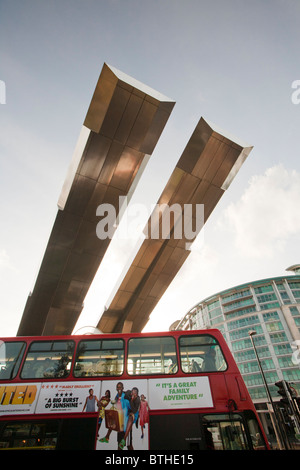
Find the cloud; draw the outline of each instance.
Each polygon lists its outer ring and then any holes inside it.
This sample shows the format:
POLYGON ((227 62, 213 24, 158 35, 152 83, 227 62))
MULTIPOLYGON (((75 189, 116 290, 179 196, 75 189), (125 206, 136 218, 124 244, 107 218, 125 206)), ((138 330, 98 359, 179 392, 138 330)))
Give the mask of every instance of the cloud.
MULTIPOLYGON (((250 180, 249 185, 239 201, 230 204, 216 223, 203 229, 191 249, 191 254, 153 312, 145 331, 155 331, 167 329, 174 320, 179 319, 194 305, 201 300, 222 290, 260 276, 263 266, 256 260, 269 258, 273 262, 274 256, 279 250, 283 250, 292 235, 300 233, 300 216, 298 207, 300 202, 300 172, 286 170, 281 164, 268 169, 264 174, 255 176, 250 180), (243 259, 247 262, 247 269, 241 270, 243 259), (259 271, 255 269, 259 263, 259 271)), ((85 302, 85 314, 98 319, 110 293, 130 256, 129 252, 132 247, 127 240, 112 240, 109 256, 105 257, 85 302)), ((83 315, 81 319, 82 324, 92 324, 91 321, 83 320, 83 315)))
POLYGON ((10 258, 5 249, 1 249, 3 250, 0 250, 0 270, 4 269, 3 270, 4 273, 5 271, 6 270, 15 271, 15 267, 12 264, 10 258))
POLYGON ((300 199, 300 173, 294 170, 289 170, 280 164, 266 170, 264 174, 252 177, 248 187, 239 201, 230 204, 221 218, 220 223, 223 229, 228 230, 233 234, 235 246, 240 255, 247 257, 273 257, 278 251, 283 251, 290 237, 300 233, 300 213, 299 209, 300 199))

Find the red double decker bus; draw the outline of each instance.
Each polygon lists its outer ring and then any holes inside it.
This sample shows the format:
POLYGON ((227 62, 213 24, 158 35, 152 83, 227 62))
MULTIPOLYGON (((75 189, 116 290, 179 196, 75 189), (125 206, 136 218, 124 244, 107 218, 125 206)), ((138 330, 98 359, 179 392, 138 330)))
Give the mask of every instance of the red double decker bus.
POLYGON ((0 449, 41 449, 164 450, 248 450, 268 449, 268 444, 254 406, 233 358, 219 330, 210 329, 198 331, 177 331, 147 334, 115 334, 55 337, 31 337, 1 338, 0 343, 0 449))

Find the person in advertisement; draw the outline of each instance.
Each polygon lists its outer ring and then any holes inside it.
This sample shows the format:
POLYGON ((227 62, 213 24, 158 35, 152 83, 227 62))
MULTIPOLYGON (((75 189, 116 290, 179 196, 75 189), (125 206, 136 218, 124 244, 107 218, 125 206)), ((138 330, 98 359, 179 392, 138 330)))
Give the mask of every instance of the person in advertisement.
MULTIPOLYGON (((98 439, 99 445, 104 446, 108 445, 107 448, 112 449, 112 446, 116 445, 117 450, 123 450, 126 445, 128 450, 133 450, 133 442, 138 436, 137 432, 138 428, 141 399, 139 395, 139 389, 135 386, 130 389, 126 390, 122 382, 118 382, 116 385, 117 394, 113 400, 109 403, 113 406, 105 409, 105 423, 107 428, 107 432, 105 436, 98 439), (113 430, 115 433, 111 434, 113 430)), ((135 443, 134 447, 141 449, 148 448, 148 439, 142 446, 138 439, 135 443)))
POLYGON ((105 395, 101 397, 98 403, 99 414, 98 423, 98 434, 99 436, 99 431, 103 420, 105 416, 105 409, 108 405, 110 402, 110 390, 106 390, 105 395))
MULTIPOLYGON (((120 443, 124 436, 124 414, 126 411, 127 407, 125 401, 125 396, 124 387, 122 382, 118 382, 116 387, 117 393, 114 400, 115 402, 115 407, 118 412, 120 431, 116 431, 118 432, 117 442, 120 443)), ((99 442, 104 443, 109 443, 110 436, 112 431, 112 429, 108 429, 107 433, 106 434, 103 438, 99 439, 99 442)))
POLYGON ((97 403, 98 406, 98 400, 94 393, 93 388, 89 389, 89 395, 86 399, 83 410, 84 412, 86 408, 86 412, 95 412, 96 410, 95 408, 97 403))
MULTIPOLYGON (((126 438, 130 435, 132 428, 133 424, 137 423, 138 417, 139 416, 140 400, 138 389, 137 387, 133 387, 131 392, 130 397, 128 396, 130 392, 126 392, 125 397, 125 404, 127 408, 126 418, 127 416, 126 425, 126 429, 124 437, 119 444, 119 448, 122 450, 126 444, 126 438)), ((130 445, 132 446, 132 442, 130 445)))
POLYGON ((149 423, 149 411, 150 409, 148 403, 144 394, 141 394, 141 398, 139 414, 141 431, 142 432, 141 437, 142 438, 144 438, 144 432, 145 424, 149 423))

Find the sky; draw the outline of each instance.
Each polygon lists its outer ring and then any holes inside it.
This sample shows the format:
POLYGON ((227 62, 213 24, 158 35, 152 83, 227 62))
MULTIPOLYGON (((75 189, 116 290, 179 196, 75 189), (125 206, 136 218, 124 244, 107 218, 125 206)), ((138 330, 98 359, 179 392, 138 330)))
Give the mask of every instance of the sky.
MULTIPOLYGON (((252 146, 253 150, 205 225, 188 259, 153 312, 144 331, 165 331, 175 321, 181 319, 196 303, 222 290, 250 281, 289 274, 285 269, 299 262, 300 214, 300 59, 299 0, 159 0, 0 0, 0 212, 1 216, 0 247, 0 336, 15 336, 28 295, 33 288, 57 211, 57 202, 92 95, 104 61, 176 101, 174 109, 139 183, 132 202, 155 204, 199 120, 203 117, 252 146)), ((85 307, 75 330, 96 325, 115 282, 128 259, 135 241, 122 239, 108 251, 85 301, 85 307)))

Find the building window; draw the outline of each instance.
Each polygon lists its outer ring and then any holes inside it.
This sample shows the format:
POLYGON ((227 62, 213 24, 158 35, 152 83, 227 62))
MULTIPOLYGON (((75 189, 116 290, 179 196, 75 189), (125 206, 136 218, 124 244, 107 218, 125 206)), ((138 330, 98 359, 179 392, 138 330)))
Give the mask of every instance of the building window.
POLYGON ((251 343, 250 339, 246 338, 246 339, 240 341, 236 341, 232 342, 232 349, 233 351, 237 351, 249 348, 251 348, 251 343))
MULTIPOLYGON (((265 346, 266 347, 261 347, 257 348, 257 352, 260 359, 266 358, 267 357, 271 357, 271 354, 269 348, 265 346)), ((266 343, 266 341, 263 342, 266 343)))
POLYGON ((209 315, 210 319, 215 319, 213 318, 218 317, 222 315, 222 312, 220 307, 217 308, 209 312, 209 315))
POLYGON ((222 323, 223 322, 223 318, 221 315, 220 317, 216 317, 215 319, 210 321, 210 325, 213 326, 219 323, 222 323))
POLYGON ((295 299, 300 299, 300 290, 294 290, 292 291, 295 299))
MULTIPOLYGON (((245 337, 245 338, 248 337, 249 329, 249 325, 248 327, 241 329, 236 330, 229 333, 230 339, 233 340, 239 339, 245 337)), ((263 334, 262 326, 258 325, 254 328, 257 334, 263 334)), ((261 341, 261 337, 259 340, 257 337, 257 341, 261 341)))
POLYGON ((291 346, 287 343, 285 344, 274 345, 274 350, 276 355, 280 355, 291 354, 293 353, 291 346))
POLYGON ((274 302, 264 304, 260 304, 261 309, 263 310, 272 309, 280 307, 280 305, 278 301, 274 301, 274 302))
POLYGON ((290 303, 290 299, 287 293, 288 292, 280 292, 280 294, 281 298, 284 303, 290 303))
POLYGON ((214 309, 218 307, 220 307, 220 303, 219 300, 217 300, 207 305, 207 308, 209 311, 214 309))
POLYGON ((248 317, 239 319, 240 320, 231 321, 227 323, 229 331, 236 329, 238 329, 244 327, 248 327, 260 323, 257 315, 256 315, 248 317))
POLYGON ((292 289, 299 289, 300 291, 300 282, 294 282, 292 281, 288 283, 290 288, 290 289, 294 290, 292 289))
POLYGON ((279 333, 271 333, 270 336, 271 341, 274 345, 274 343, 287 342, 288 340, 287 336, 284 331, 279 333))
POLYGON ((268 332, 271 332, 283 330, 283 326, 282 326, 281 322, 269 322, 271 323, 266 323, 266 327, 268 332))
POLYGON ((286 291, 285 286, 284 287, 283 283, 276 283, 276 285, 279 291, 286 291))
POLYGON ((246 362, 238 365, 238 367, 241 373, 244 374, 256 372, 260 371, 259 370, 259 369, 257 361, 252 361, 254 362, 246 362))
POLYGON ((236 310, 249 305, 254 305, 254 301, 253 298, 249 298, 251 299, 247 299, 239 301, 226 305, 223 306, 224 312, 225 313, 236 310))
POLYGON ((227 313, 226 318, 228 319, 240 317, 256 311, 256 307, 254 304, 253 306, 243 309, 241 309, 235 312, 231 313, 227 313))
POLYGON ((263 380, 260 372, 259 374, 246 375, 243 377, 246 385, 250 387, 254 385, 263 385, 263 380))
POLYGON ((250 289, 246 289, 248 290, 245 290, 237 292, 225 297, 223 297, 222 302, 222 304, 228 303, 236 299, 237 299, 248 296, 252 296, 250 289))
POLYGON ((289 381, 296 381, 300 380, 300 370, 295 368, 291 369, 285 370, 282 371, 284 380, 289 381))
POLYGON ((261 304, 275 300, 276 302, 277 298, 275 294, 264 294, 262 295, 257 295, 258 302, 261 304))
POLYGON ((300 327, 300 317, 296 318, 294 318, 295 323, 297 327, 300 327))
POLYGON ((289 308, 292 315, 293 316, 299 316, 300 314, 298 308, 294 306, 290 307, 289 308))
POLYGON ((256 387, 249 389, 249 391, 250 395, 253 400, 260 399, 265 399, 267 396, 266 392, 265 387, 256 387))
POLYGON ((256 357, 254 352, 253 349, 247 349, 247 350, 240 352, 236 352, 234 353, 234 357, 237 363, 241 363, 245 361, 247 361, 247 362, 252 360, 256 357))
POLYGON ((263 370, 266 370, 275 369, 275 367, 274 363, 272 359, 264 359, 260 361, 262 362, 261 363, 263 370))
POLYGON ((259 294, 267 292, 273 292, 273 288, 272 285, 268 284, 270 285, 259 286, 261 287, 256 287, 254 290, 256 294, 259 294))
POLYGON ((271 372, 265 372, 265 377, 268 384, 275 384, 275 382, 279 380, 279 378, 277 372, 273 371, 271 372))
POLYGON ((294 366, 291 359, 291 358, 290 354, 289 356, 283 356, 278 358, 278 362, 280 367, 283 368, 292 367, 294 366))
POLYGON ((272 311, 274 312, 268 312, 263 314, 263 318, 265 322, 267 322, 271 320, 279 320, 279 315, 277 311, 272 311))

